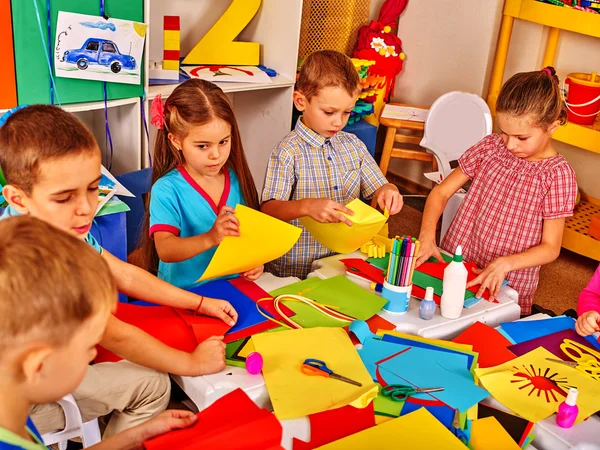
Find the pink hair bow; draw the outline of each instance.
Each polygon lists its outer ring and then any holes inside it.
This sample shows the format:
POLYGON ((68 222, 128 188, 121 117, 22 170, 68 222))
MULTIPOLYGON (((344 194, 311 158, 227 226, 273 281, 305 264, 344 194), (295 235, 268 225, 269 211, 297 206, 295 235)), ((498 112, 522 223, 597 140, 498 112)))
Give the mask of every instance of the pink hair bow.
POLYGON ((163 103, 161 94, 158 94, 152 102, 151 107, 151 124, 162 130, 165 126, 165 108, 163 103))

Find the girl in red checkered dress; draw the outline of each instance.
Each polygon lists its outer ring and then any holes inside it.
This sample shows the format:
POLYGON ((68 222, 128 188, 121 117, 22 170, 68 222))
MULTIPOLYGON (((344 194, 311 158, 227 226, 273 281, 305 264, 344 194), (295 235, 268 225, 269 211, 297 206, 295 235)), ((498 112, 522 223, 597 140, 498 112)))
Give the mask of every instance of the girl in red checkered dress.
POLYGON ((551 136, 558 126, 566 123, 566 113, 560 92, 559 80, 552 67, 539 71, 515 74, 501 89, 496 106, 498 134, 491 134, 465 152, 459 160, 459 166, 438 186, 433 189, 426 202, 420 236, 421 246, 418 265, 432 256, 441 261, 441 256, 435 242, 436 226, 449 198, 470 179, 471 186, 440 246, 452 254, 458 245, 462 245, 465 259, 476 263, 480 269, 478 275, 468 286, 482 284, 476 296, 481 297, 485 289, 489 289, 492 299, 497 296, 504 279, 517 291, 522 314, 530 314, 534 296, 538 283, 540 266, 556 259, 560 251, 565 218, 573 215, 577 191, 575 173, 564 157, 557 153, 552 145, 551 136))

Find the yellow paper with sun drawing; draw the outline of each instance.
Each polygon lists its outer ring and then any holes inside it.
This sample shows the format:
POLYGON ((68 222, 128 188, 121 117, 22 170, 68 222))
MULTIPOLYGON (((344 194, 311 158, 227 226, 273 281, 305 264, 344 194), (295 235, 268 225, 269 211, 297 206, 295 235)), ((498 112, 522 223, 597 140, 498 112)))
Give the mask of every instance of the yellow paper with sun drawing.
POLYGON ((548 417, 557 411, 560 404, 565 400, 568 390, 572 387, 576 387, 579 392, 577 403, 579 410, 576 424, 600 410, 600 384, 580 371, 563 364, 550 361, 546 358, 557 358, 553 354, 544 348, 540 347, 515 359, 498 366, 475 370, 480 382, 499 402, 519 415, 532 422, 538 422, 548 417))

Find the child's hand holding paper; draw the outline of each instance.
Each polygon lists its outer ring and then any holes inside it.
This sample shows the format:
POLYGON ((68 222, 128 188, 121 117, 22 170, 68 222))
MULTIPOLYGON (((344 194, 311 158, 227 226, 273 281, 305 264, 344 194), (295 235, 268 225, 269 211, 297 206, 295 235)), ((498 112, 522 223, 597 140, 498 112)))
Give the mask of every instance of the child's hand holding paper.
POLYGON ((330 199, 320 198, 318 199, 308 199, 302 200, 305 205, 305 214, 302 216, 307 216, 320 223, 344 223, 349 226, 352 226, 352 221, 343 214, 351 216, 355 213, 343 205, 330 199))
POLYGON ((227 206, 222 207, 214 224, 210 231, 208 231, 209 238, 214 246, 219 245, 223 240, 225 236, 240 236, 239 227, 239 221, 234 214, 235 212, 234 208, 227 206))

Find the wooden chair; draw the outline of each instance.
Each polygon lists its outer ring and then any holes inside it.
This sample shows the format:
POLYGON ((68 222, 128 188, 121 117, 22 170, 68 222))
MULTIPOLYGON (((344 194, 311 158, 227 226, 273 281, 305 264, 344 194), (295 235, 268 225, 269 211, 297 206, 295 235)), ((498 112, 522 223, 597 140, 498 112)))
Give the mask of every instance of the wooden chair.
MULTIPOLYGON (((428 162, 432 163, 432 171, 437 171, 437 162, 434 156, 423 149, 417 149, 406 147, 407 145, 418 146, 423 138, 424 128, 425 123, 414 121, 381 117, 379 123, 387 127, 387 132, 380 162, 380 168, 385 176, 388 170, 391 158, 407 159, 428 162), (408 130, 412 132, 411 134, 399 133, 398 130, 408 130)), ((390 103, 390 105, 405 106, 412 106, 398 103, 390 103)))

